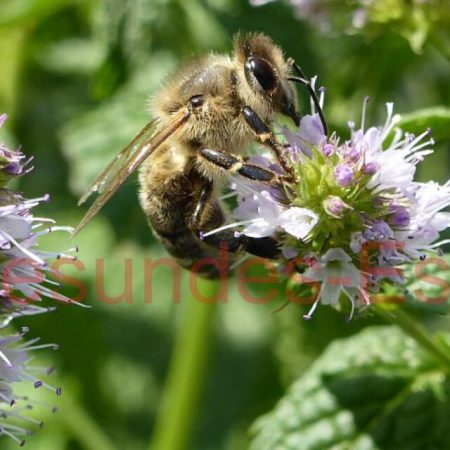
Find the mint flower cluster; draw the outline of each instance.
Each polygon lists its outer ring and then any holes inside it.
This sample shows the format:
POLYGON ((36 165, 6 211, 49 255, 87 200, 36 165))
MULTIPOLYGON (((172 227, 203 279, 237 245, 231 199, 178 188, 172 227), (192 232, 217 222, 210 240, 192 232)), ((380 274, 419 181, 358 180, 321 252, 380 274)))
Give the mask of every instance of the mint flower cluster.
MULTIPOLYGON (((336 306, 343 297, 350 301, 350 318, 358 307, 370 305, 372 293, 378 293, 384 282, 403 284, 405 280, 399 268, 404 264, 423 259, 445 242, 438 242, 440 233, 450 226, 450 213, 442 211, 450 204, 450 181, 443 185, 433 182, 423 183, 414 181, 416 167, 431 151, 432 142, 429 129, 417 137, 396 127, 400 117, 393 114, 393 103, 387 104, 387 116, 385 125, 364 129, 365 101, 361 126, 357 128, 354 123, 349 123, 350 139, 343 140, 335 133, 327 137, 318 113, 304 116, 296 133, 283 129, 286 144, 285 151, 295 175, 295 181, 279 187, 247 182, 235 177, 230 187, 237 197, 237 206, 230 214, 236 221, 224 226, 236 228, 236 233, 257 238, 271 236, 278 240, 282 253, 279 263, 281 273, 303 287, 309 285, 315 294, 315 300, 305 319, 310 319, 319 303, 336 306)), ((282 173, 281 169, 271 156, 255 156, 251 161, 282 173)))
MULTIPOLYGON (((22 446, 25 442, 24 438, 31 433, 30 425, 43 425, 38 420, 27 417, 26 411, 38 404, 31 399, 17 394, 15 388, 18 383, 30 383, 36 388, 44 387, 59 395, 61 390, 45 383, 44 379, 53 369, 33 365, 34 352, 43 349, 58 349, 56 344, 38 344, 39 338, 25 340, 29 329, 23 326, 20 331, 11 331, 10 325, 16 318, 48 312, 53 309, 39 304, 44 297, 51 298, 67 303, 73 302, 68 298, 57 292, 58 284, 50 278, 51 272, 50 262, 56 257, 65 256, 72 256, 43 251, 39 247, 39 239, 42 235, 55 231, 64 231, 71 232, 72 228, 55 226, 54 221, 48 218, 34 216, 31 210, 42 202, 50 200, 48 195, 39 198, 27 199, 20 194, 5 187, 10 180, 32 171, 31 158, 27 158, 20 150, 11 150, 4 144, 0 142, 0 326, 0 436, 7 436, 22 446)), ((4 113, 0 118, 0 129, 6 119, 4 113)))

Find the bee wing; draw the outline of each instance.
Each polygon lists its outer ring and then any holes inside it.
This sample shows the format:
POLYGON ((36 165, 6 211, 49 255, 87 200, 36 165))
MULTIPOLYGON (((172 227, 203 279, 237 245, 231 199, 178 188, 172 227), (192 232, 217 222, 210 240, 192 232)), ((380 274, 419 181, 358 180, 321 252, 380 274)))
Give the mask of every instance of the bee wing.
POLYGON ((83 205, 93 192, 101 193, 118 172, 127 162, 140 141, 147 139, 150 137, 155 124, 155 119, 146 124, 124 148, 116 156, 110 163, 96 178, 78 201, 78 206, 83 205))
POLYGON ((133 139, 113 160, 99 176, 95 180, 87 191, 80 199, 79 204, 84 203, 89 196, 94 192, 99 192, 99 195, 75 229, 72 236, 74 236, 82 230, 86 225, 100 210, 122 185, 131 174, 162 144, 176 131, 186 122, 190 115, 190 111, 182 110, 172 117, 168 123, 163 127, 159 129, 153 130, 154 121, 147 124, 133 139))

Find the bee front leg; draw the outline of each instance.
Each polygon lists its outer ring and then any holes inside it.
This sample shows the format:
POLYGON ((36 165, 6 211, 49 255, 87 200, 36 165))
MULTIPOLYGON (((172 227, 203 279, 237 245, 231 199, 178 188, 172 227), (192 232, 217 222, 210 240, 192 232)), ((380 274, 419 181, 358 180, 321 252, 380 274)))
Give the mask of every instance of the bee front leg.
POLYGON ((209 162, 227 171, 231 174, 238 174, 250 180, 263 182, 275 185, 281 185, 283 181, 289 181, 286 178, 268 169, 252 164, 245 162, 242 157, 221 151, 204 148, 200 150, 200 155, 209 162))
POLYGON ((218 249, 223 248, 230 252, 235 253, 243 251, 259 257, 270 259, 275 259, 279 256, 280 252, 277 241, 271 237, 257 238, 253 238, 238 234, 231 230, 223 230, 204 237, 202 231, 207 231, 219 226, 217 223, 212 224, 210 216, 217 217, 217 214, 208 214, 208 209, 220 210, 219 205, 213 200, 212 193, 212 182, 206 181, 200 193, 197 205, 192 216, 190 229, 196 234, 207 244, 218 249))
POLYGON ((273 150, 281 166, 288 175, 289 180, 292 181, 295 179, 294 171, 290 162, 286 156, 283 146, 276 139, 272 130, 256 113, 253 109, 246 105, 242 110, 242 113, 247 123, 254 132, 256 136, 257 141, 273 150))

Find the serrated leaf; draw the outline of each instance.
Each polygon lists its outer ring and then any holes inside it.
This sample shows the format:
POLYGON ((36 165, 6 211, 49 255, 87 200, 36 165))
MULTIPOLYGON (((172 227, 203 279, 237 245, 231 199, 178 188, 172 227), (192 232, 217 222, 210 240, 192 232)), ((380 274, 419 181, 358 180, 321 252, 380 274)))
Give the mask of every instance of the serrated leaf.
POLYGON ((352 337, 333 342, 307 373, 294 383, 287 394, 270 413, 257 421, 253 429, 255 435, 250 450, 375 450, 448 449, 450 445, 450 430, 447 425, 450 411, 450 379, 430 354, 420 348, 414 340, 408 337, 395 327, 371 327, 352 337))

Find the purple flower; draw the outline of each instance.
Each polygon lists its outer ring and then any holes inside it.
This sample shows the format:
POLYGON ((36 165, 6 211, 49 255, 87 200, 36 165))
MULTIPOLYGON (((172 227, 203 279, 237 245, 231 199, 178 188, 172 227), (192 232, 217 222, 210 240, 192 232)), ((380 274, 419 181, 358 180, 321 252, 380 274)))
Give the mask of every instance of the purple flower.
POLYGON ((352 163, 355 163, 359 161, 363 152, 361 148, 357 145, 352 143, 344 147, 343 151, 343 155, 345 159, 352 163))
POLYGON ((323 154, 327 157, 328 157, 332 156, 335 152, 335 147, 333 144, 327 143, 323 146, 322 150, 323 154))
POLYGON ((363 167, 363 173, 366 175, 373 175, 377 172, 379 168, 377 163, 374 161, 373 161, 366 163, 363 167))
POLYGON ((283 246, 282 249, 282 253, 283 257, 287 259, 291 259, 295 258, 298 254, 299 252, 297 248, 287 246, 283 246))
POLYGON ((409 225, 410 221, 410 215, 406 208, 401 206, 395 206, 395 207, 392 214, 389 218, 389 222, 392 226, 397 227, 405 227, 409 225))
POLYGON ((356 254, 357 254, 361 251, 362 247, 362 246, 366 241, 366 240, 363 235, 363 233, 358 231, 359 232, 356 232, 352 233, 350 242, 349 246, 352 252, 356 254))
POLYGON ((325 210, 328 215, 335 218, 341 218, 345 209, 349 206, 345 204, 340 197, 336 196, 329 196, 324 200, 323 205, 325 210))
POLYGON ((337 183, 341 186, 346 187, 350 185, 353 182, 354 178, 354 173, 352 169, 349 165, 343 164, 341 164, 336 167, 334 174, 337 183))
POLYGON ((281 183, 275 192, 271 186, 260 189, 255 183, 236 181, 237 206, 231 214, 239 220, 207 233, 211 234, 225 228, 237 228, 238 232, 254 237, 272 236, 279 241, 283 257, 279 261, 281 273, 288 274, 286 260, 298 257, 302 262, 311 257, 317 264, 301 266, 296 274, 320 283, 318 299, 305 318, 310 318, 318 303, 336 305, 341 297, 351 300, 351 316, 355 307, 369 305, 371 292, 378 292, 383 288, 382 279, 399 286, 405 281, 396 267, 425 257, 450 240, 439 240, 440 233, 450 227, 450 213, 444 210, 450 206, 450 180, 442 186, 434 182, 420 183, 414 180, 416 166, 430 153, 433 142, 427 131, 416 137, 396 128, 399 117, 393 114, 393 104, 387 103, 387 119, 383 126, 364 129, 365 105, 360 128, 350 122, 351 138, 343 143, 335 133, 328 137, 323 134, 323 127, 318 114, 304 116, 297 133, 284 131, 284 135, 291 149, 290 162, 295 179, 281 183), (367 253, 365 267, 361 268, 363 250, 367 253), (336 284, 332 278, 341 277, 336 284))
POLYGON ((324 142, 326 138, 320 118, 318 114, 306 115, 302 118, 298 132, 294 133, 286 128, 281 129, 286 140, 289 144, 295 157, 300 157, 300 152, 310 158, 312 157, 312 147, 319 146, 320 143, 324 142))
MULTIPOLYGON (((24 328, 22 332, 6 335, 0 337, 0 413, 2 417, 1 424, 1 434, 9 437, 21 446, 25 444, 25 438, 30 435, 29 424, 43 426, 43 422, 22 415, 23 410, 32 409, 35 405, 33 400, 15 393, 13 387, 19 383, 32 383, 35 389, 43 387, 60 396, 61 390, 45 383, 37 374, 49 374, 54 370, 50 367, 44 369, 33 365, 33 353, 40 350, 48 349, 57 350, 57 346, 53 344, 38 344, 39 338, 26 341, 24 337, 28 330, 24 328)), ((56 408, 52 408, 52 412, 56 412, 56 408)))
POLYGON ((381 220, 373 220, 375 221, 370 221, 366 223, 365 230, 363 233, 363 235, 367 241, 371 240, 375 241, 386 240, 393 238, 394 234, 390 227, 385 221, 381 220))
POLYGON ((299 129, 298 134, 300 141, 300 146, 304 152, 311 152, 311 145, 317 146, 326 139, 322 123, 318 114, 317 113, 313 115, 306 115, 302 118, 299 129))
MULTIPOLYGON (((2 288, 0 292, 0 417, 0 435, 6 435, 21 445, 24 445, 24 437, 30 434, 28 424, 41 424, 38 420, 22 416, 22 410, 33 408, 33 401, 19 395, 14 391, 17 383, 32 383, 36 389, 42 386, 59 394, 60 390, 45 383, 32 363, 32 353, 38 350, 48 348, 56 349, 54 344, 37 344, 39 339, 24 340, 25 329, 20 333, 9 333, 5 330, 15 318, 47 312, 53 309, 35 305, 35 302, 40 301, 45 297, 59 300, 68 303, 73 301, 54 290, 58 286, 50 277, 50 261, 59 256, 72 256, 40 250, 38 238, 52 231, 71 231, 71 228, 54 226, 54 220, 34 216, 31 210, 41 203, 50 200, 47 195, 39 198, 27 199, 20 194, 7 189, 5 185, 9 180, 30 171, 29 163, 32 158, 26 158, 22 152, 9 150, 2 142, 0 148, 0 280, 2 288)), ((0 126, 6 121, 6 115, 0 115, 0 126)))
POLYGON ((320 258, 317 264, 306 270, 302 276, 302 283, 321 282, 321 287, 317 298, 309 312, 303 318, 310 320, 319 302, 326 305, 337 305, 339 299, 342 293, 350 300, 351 306, 350 318, 352 318, 356 305, 366 305, 370 304, 369 296, 366 291, 367 280, 365 275, 356 268, 352 261, 352 258, 339 248, 331 248, 320 258))

